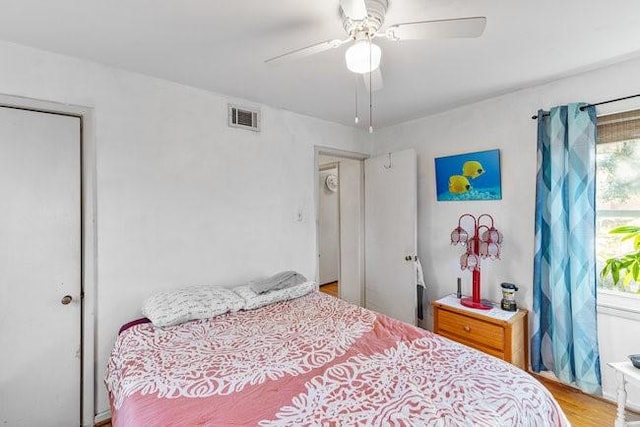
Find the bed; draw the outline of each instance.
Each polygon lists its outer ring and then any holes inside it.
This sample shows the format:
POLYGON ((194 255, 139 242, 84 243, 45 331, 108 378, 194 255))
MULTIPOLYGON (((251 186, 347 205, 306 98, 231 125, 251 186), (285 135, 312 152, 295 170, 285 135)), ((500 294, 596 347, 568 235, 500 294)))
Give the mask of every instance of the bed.
POLYGON ((110 396, 113 426, 228 426, 251 425, 267 426, 330 425, 540 426, 563 426, 569 424, 552 395, 530 375, 505 362, 429 332, 318 292, 314 291, 304 296, 251 310, 244 310, 164 328, 141 322, 120 332, 109 360, 105 382, 110 396))

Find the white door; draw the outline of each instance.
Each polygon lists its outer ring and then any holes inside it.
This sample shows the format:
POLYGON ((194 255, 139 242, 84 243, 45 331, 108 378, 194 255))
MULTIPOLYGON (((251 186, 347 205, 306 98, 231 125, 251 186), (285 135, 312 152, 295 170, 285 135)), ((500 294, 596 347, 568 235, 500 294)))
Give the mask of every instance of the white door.
POLYGON ((411 149, 372 158, 365 160, 365 284, 366 307, 411 324, 416 324, 416 272, 413 258, 417 253, 417 164, 415 152, 411 149))
POLYGON ((81 209, 80 118, 0 107, 0 403, 0 426, 71 426, 80 424, 81 312, 81 209))

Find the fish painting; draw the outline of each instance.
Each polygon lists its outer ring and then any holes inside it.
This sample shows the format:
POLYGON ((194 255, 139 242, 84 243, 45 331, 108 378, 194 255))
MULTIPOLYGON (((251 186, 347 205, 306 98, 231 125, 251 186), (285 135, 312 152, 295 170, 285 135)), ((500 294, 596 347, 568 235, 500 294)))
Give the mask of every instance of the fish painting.
POLYGON ((468 177, 474 179, 478 177, 486 172, 482 165, 479 161, 471 160, 473 161, 467 161, 463 164, 462 171, 463 176, 468 177))
POLYGON ((493 150, 480 151, 435 158, 436 195, 437 201, 501 200, 502 196, 500 162, 500 152, 497 148, 493 150))
POLYGON ((459 175, 454 175, 449 178, 449 192, 459 194, 467 192, 472 188, 468 180, 465 176, 459 175))

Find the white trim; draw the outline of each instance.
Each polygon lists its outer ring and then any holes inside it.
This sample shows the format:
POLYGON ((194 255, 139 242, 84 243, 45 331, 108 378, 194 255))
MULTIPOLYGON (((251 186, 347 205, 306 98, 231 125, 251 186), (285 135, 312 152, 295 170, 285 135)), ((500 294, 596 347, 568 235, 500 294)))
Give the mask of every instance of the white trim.
POLYGON ((92 109, 86 108, 82 111, 83 128, 82 132, 83 144, 83 210, 84 220, 83 224, 84 232, 83 260, 84 304, 83 327, 83 414, 82 425, 92 426, 95 413, 95 399, 96 389, 99 383, 96 378, 95 368, 96 352, 96 342, 95 338, 98 272, 97 265, 98 261, 97 236, 97 188, 96 165, 97 167, 94 114, 92 109))
POLYGON ((360 160, 364 161, 370 157, 370 155, 364 153, 356 152, 323 146, 315 145, 316 166, 316 171, 318 164, 318 156, 321 155, 333 156, 338 157, 355 160, 360 160))
POLYGON ((96 177, 96 149, 94 129, 94 116, 92 108, 15 96, 0 94, 0 104, 13 107, 76 116, 81 118, 82 176, 82 230, 83 236, 82 243, 83 251, 82 255, 83 289, 84 294, 81 324, 82 330, 82 419, 82 426, 93 426, 95 410, 94 400, 96 383, 95 378, 95 319, 97 272, 97 215, 96 202, 97 198, 96 177))
POLYGON ((109 410, 105 410, 95 415, 94 422, 94 424, 100 423, 104 421, 109 420, 111 417, 111 411, 109 410))
MULTIPOLYGON (((640 404, 636 404, 635 402, 630 402, 628 399, 626 403, 626 408, 637 412, 640 412, 640 404)), ((611 403, 615 405, 617 401, 617 395, 612 393, 608 393, 604 392, 602 397, 608 400, 612 402, 611 403)))
POLYGON ((640 321, 640 297, 639 295, 615 291, 603 289, 598 289, 597 300, 597 309, 598 313, 606 314, 619 317, 640 321))
MULTIPOLYGON (((568 386, 580 391, 580 389, 574 384, 568 384, 558 379, 552 371, 540 371, 535 374, 545 378, 552 381, 568 386)), ((617 401, 617 397, 615 394, 606 392, 603 391, 602 397, 607 400, 611 401, 611 403, 615 405, 617 401)), ((631 402, 627 401, 626 407, 635 411, 640 411, 640 407, 635 402, 631 402)), ((606 366, 604 363, 601 367, 601 371, 606 366)))
POLYGON ((615 306, 609 306, 598 304, 597 311, 598 314, 604 314, 616 317, 623 318, 631 320, 640 321, 640 313, 635 312, 637 311, 628 310, 615 306))

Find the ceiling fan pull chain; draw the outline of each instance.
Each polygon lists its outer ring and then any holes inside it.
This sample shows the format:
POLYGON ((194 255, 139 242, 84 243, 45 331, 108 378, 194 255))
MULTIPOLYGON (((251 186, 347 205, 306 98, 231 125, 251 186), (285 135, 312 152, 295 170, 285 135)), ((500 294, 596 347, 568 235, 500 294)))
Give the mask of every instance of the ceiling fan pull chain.
POLYGON ((369 36, 369 133, 373 133, 372 114, 372 71, 373 73, 372 66, 372 47, 371 36, 369 36))
POLYGON ((355 124, 359 124, 358 104, 358 80, 357 76, 358 75, 354 76, 355 100, 355 124))

